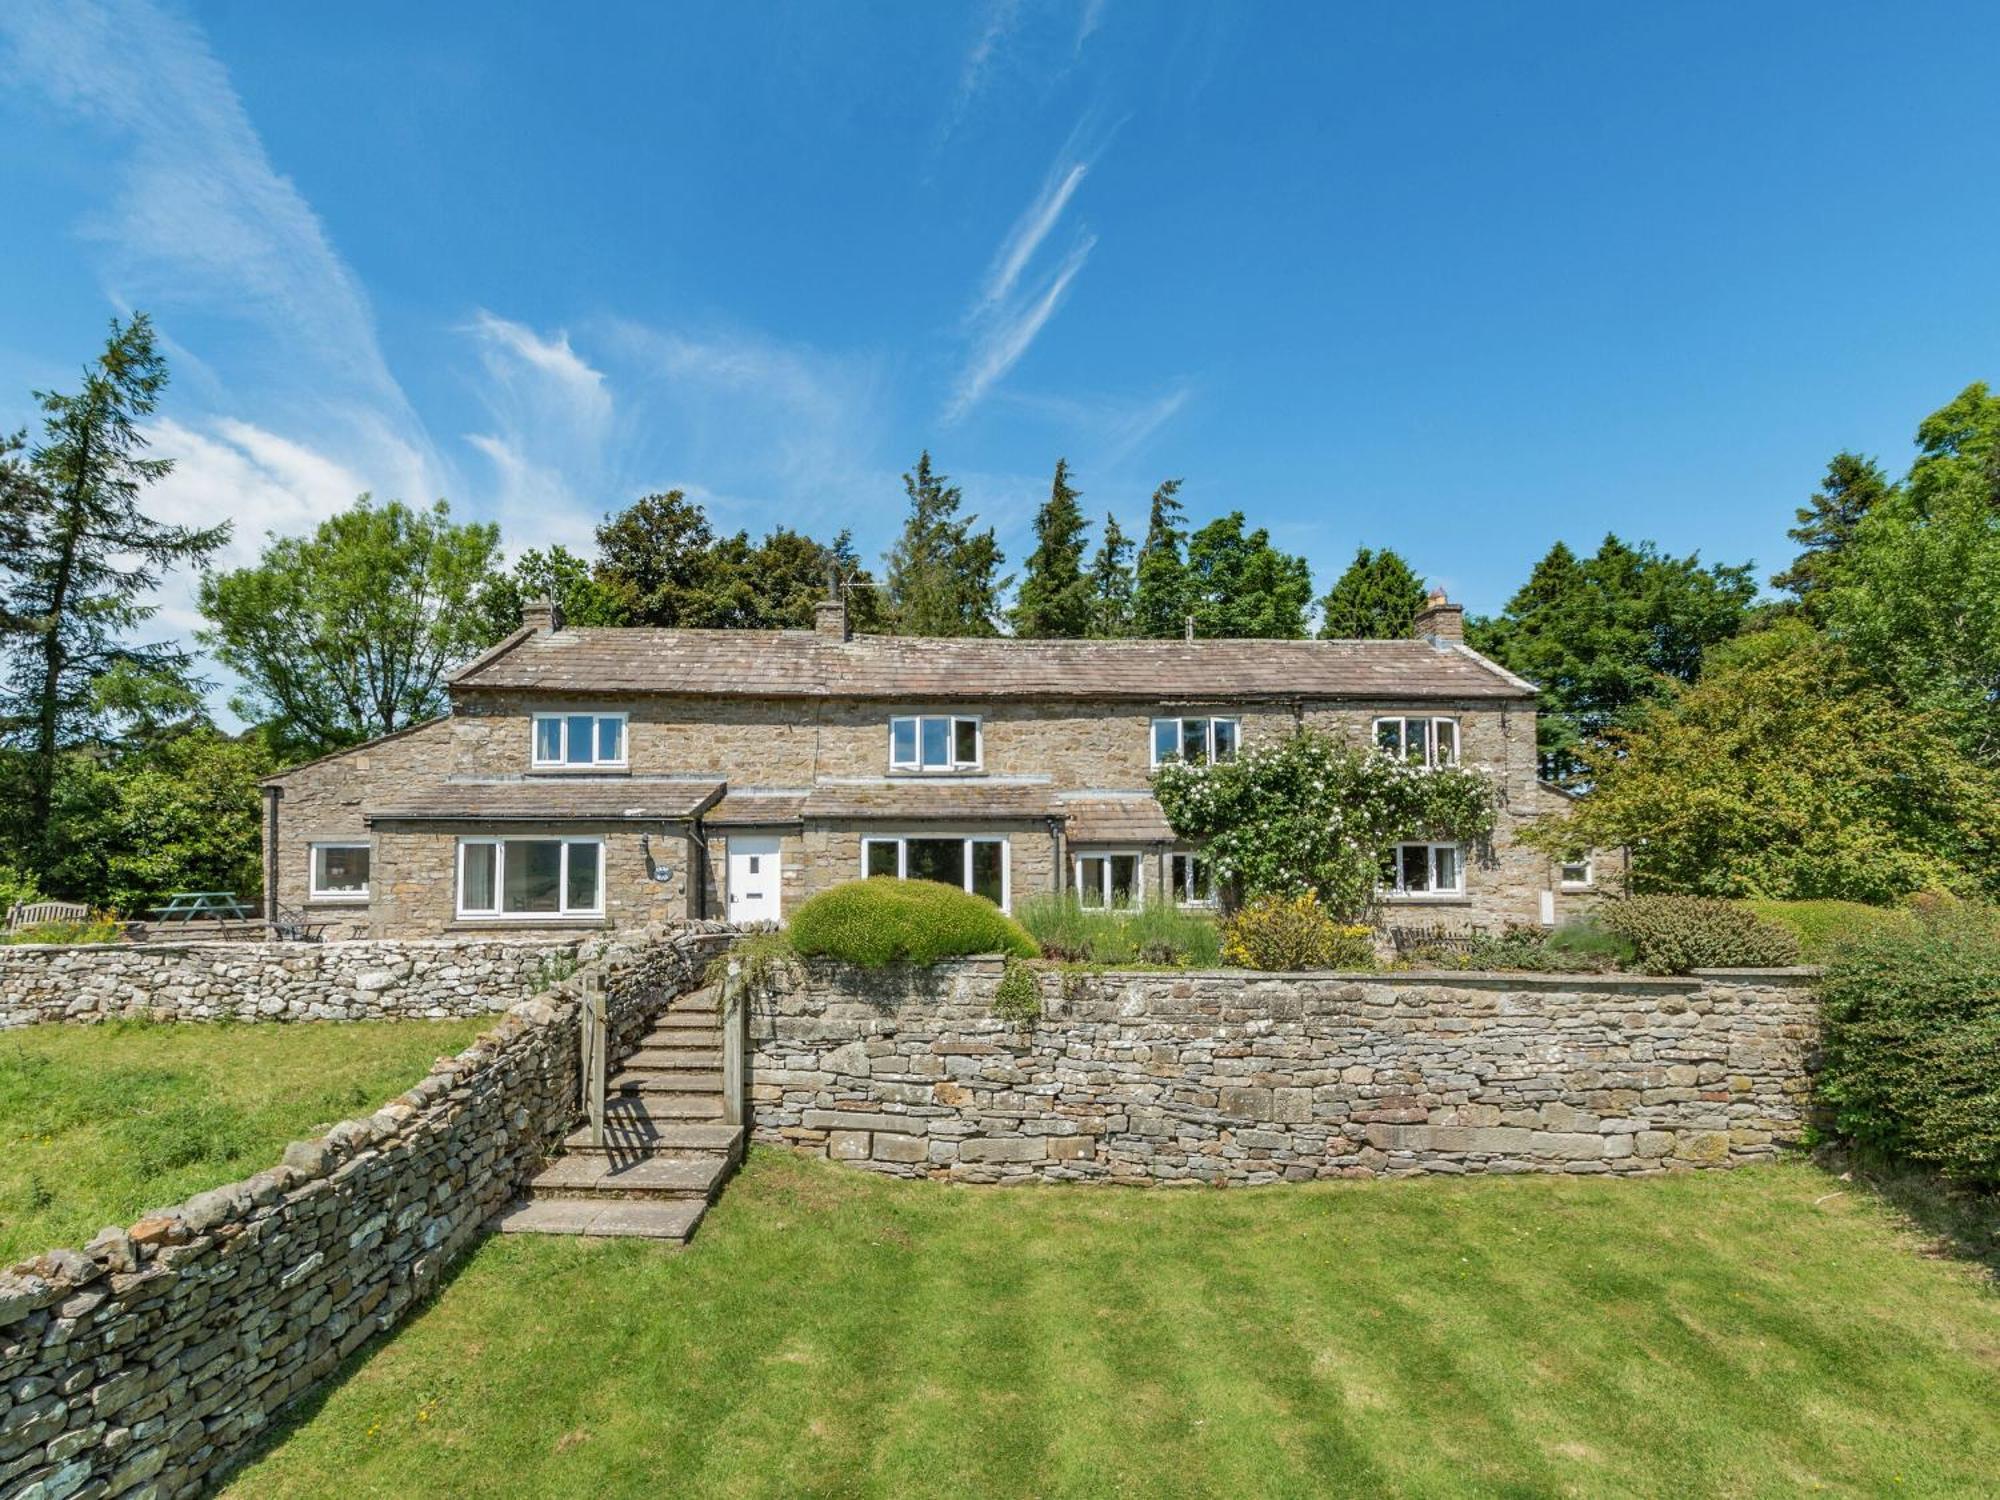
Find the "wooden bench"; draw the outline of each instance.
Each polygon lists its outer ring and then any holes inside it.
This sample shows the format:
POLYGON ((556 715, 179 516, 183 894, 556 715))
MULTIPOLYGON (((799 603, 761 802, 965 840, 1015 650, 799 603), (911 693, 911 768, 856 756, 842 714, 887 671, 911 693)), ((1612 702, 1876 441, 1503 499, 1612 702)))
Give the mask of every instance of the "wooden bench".
POLYGON ((52 923, 81 923, 89 920, 90 910, 86 904, 60 901, 43 901, 16 904, 9 912, 5 929, 10 933, 17 933, 26 929, 52 923))

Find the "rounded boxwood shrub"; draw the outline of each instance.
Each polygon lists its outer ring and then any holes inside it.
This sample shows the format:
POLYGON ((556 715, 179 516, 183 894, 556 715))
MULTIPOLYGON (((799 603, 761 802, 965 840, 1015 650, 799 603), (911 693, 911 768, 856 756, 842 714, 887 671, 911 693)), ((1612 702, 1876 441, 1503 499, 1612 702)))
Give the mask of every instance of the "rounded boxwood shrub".
POLYGON ((1837 1132, 1863 1147, 1931 1167, 1947 1177, 1989 1185, 2000 1184, 2000 917, 1990 910, 1974 908, 1925 916, 1904 927, 1887 927, 1856 935, 1836 949, 1819 983, 1823 1049, 1817 1087, 1837 1132))
POLYGON ((1722 899, 1687 895, 1633 896, 1605 904, 1601 913, 1602 926, 1632 942, 1637 966, 1647 973, 1684 974, 1701 968, 1784 967, 1800 962, 1800 944, 1795 932, 1762 919, 1742 904, 1722 899))
POLYGON ((835 886, 809 899, 792 915, 790 931, 792 945, 799 954, 832 958, 866 966, 880 966, 897 962, 925 963, 956 956, 997 953, 1020 958, 1039 957, 1039 947, 1024 929, 985 898, 936 882, 879 876, 835 886))

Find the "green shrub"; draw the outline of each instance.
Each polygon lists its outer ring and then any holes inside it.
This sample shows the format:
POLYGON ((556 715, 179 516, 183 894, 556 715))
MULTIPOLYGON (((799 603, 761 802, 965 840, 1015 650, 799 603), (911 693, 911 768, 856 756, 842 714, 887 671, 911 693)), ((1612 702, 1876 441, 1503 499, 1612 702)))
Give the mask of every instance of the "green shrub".
POLYGON ((1038 895, 1022 901, 1018 919, 1040 945, 1044 955, 1059 961, 1114 966, 1137 964, 1172 967, 1214 967, 1220 960, 1220 934, 1214 917, 1163 903, 1119 910, 1085 909, 1071 893, 1038 895))
POLYGON ((1027 965, 1010 960, 996 989, 991 1009, 994 1015, 1008 1024, 1024 1028, 1031 1026, 1041 1018, 1042 1010, 1039 986, 1033 972, 1027 965))
POLYGON ((1603 927, 1633 943, 1637 967, 1649 973, 1682 974, 1701 968, 1790 966, 1800 961, 1799 938, 1789 929, 1761 919, 1742 904, 1725 899, 1684 895, 1633 896, 1605 904, 1600 914, 1603 927))
POLYGON ((1804 962, 1822 963, 1845 941, 1888 927, 1907 930, 1913 919, 1908 907, 1873 906, 1857 902, 1837 900, 1798 900, 1794 901, 1753 899, 1741 903, 1759 917, 1791 929, 1798 937, 1804 962))
POLYGON ((1837 1131, 1862 1147, 1931 1167, 1948 1177, 1990 1185, 2000 1184, 2000 920, 1990 908, 1969 908, 1926 915, 1901 927, 1886 925, 1856 935, 1835 950, 1818 985, 1823 1027, 1818 1091, 1837 1131))
POLYGON ((835 886, 806 901, 791 918, 791 945, 802 955, 831 957, 869 967, 899 962, 926 963, 959 955, 999 953, 1022 958, 1039 957, 1040 949, 1026 930, 982 897, 936 882, 880 876, 835 886))
POLYGON ((1222 957, 1231 965, 1269 971, 1289 971, 1330 968, 1359 969, 1373 967, 1373 942, 1370 928, 1337 923, 1313 893, 1290 896, 1264 896, 1252 900, 1230 917, 1224 927, 1222 957))
POLYGON ((0 942, 19 944, 51 944, 72 945, 113 943, 120 940, 122 929, 117 919, 106 913, 99 913, 81 922, 53 922, 34 925, 12 934, 0 934, 0 942))
POLYGON ((1412 966, 1480 970, 1505 970, 1557 973, 1601 973, 1615 971, 1634 959, 1634 946, 1631 940, 1602 926, 1594 917, 1585 917, 1552 929, 1529 926, 1509 926, 1500 935, 1480 934, 1464 944, 1418 948, 1408 956, 1412 966))
POLYGON ((0 925, 4 925, 5 918, 16 905, 33 903, 42 899, 42 894, 32 873, 14 865, 4 858, 0 858, 0 925))

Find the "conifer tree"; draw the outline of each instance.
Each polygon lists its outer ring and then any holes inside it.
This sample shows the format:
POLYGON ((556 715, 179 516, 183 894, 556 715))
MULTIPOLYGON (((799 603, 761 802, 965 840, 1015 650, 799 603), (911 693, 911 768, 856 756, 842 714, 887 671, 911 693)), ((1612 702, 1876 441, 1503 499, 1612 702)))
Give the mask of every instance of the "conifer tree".
POLYGON ((1832 459, 1817 491, 1795 513, 1798 524, 1786 533, 1803 548, 1791 567, 1770 579, 1773 587, 1793 593, 1812 611, 1816 610, 1818 593, 1828 585, 1831 572, 1841 564, 1864 517, 1895 491, 1877 462, 1845 450, 1832 459))
POLYGON ((1162 483, 1152 496, 1147 533, 1137 555, 1134 603, 1134 635, 1152 638, 1178 638, 1183 632, 1190 605, 1184 551, 1187 535, 1183 522, 1184 511, 1176 495, 1183 481, 1173 478, 1162 483))
POLYGON ((1135 585, 1131 560, 1133 544, 1119 526, 1115 517, 1107 511, 1100 545, 1093 558, 1089 579, 1092 611, 1090 634, 1098 638, 1123 638, 1135 634, 1134 609, 1135 585))
POLYGON ((1028 559, 1024 577, 1010 617, 1014 635, 1024 638, 1079 638, 1089 633, 1093 618, 1092 584, 1083 571, 1087 526, 1064 458, 1058 460, 1048 500, 1040 508, 1035 523, 1037 546, 1028 559))
POLYGON ((1426 586, 1397 552, 1385 548, 1378 552, 1362 546, 1353 561, 1320 602, 1322 618, 1319 634, 1322 639, 1398 639, 1410 636, 1415 616, 1426 604, 1426 586))
POLYGON ((991 528, 975 533, 976 516, 959 517, 962 491, 933 469, 929 452, 923 452, 914 472, 902 476, 911 507, 900 537, 888 556, 885 582, 890 622, 895 632, 902 635, 985 636, 996 635, 1000 596, 1012 580, 998 575, 1004 559, 991 528))

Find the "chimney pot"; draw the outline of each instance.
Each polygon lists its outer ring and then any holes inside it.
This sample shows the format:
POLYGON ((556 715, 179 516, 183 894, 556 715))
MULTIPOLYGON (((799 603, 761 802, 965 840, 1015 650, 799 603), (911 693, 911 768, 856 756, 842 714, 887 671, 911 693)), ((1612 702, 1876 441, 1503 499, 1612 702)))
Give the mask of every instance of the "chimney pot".
POLYGON ((1425 607, 1416 614, 1413 621, 1412 632, 1415 637, 1440 642, 1464 642, 1463 606, 1449 602, 1447 595, 1441 588, 1429 593, 1425 607))
POLYGON ((1190 613, 1184 617, 1184 642, 1189 643, 1194 642, 1196 635, 1195 616, 1190 613))

